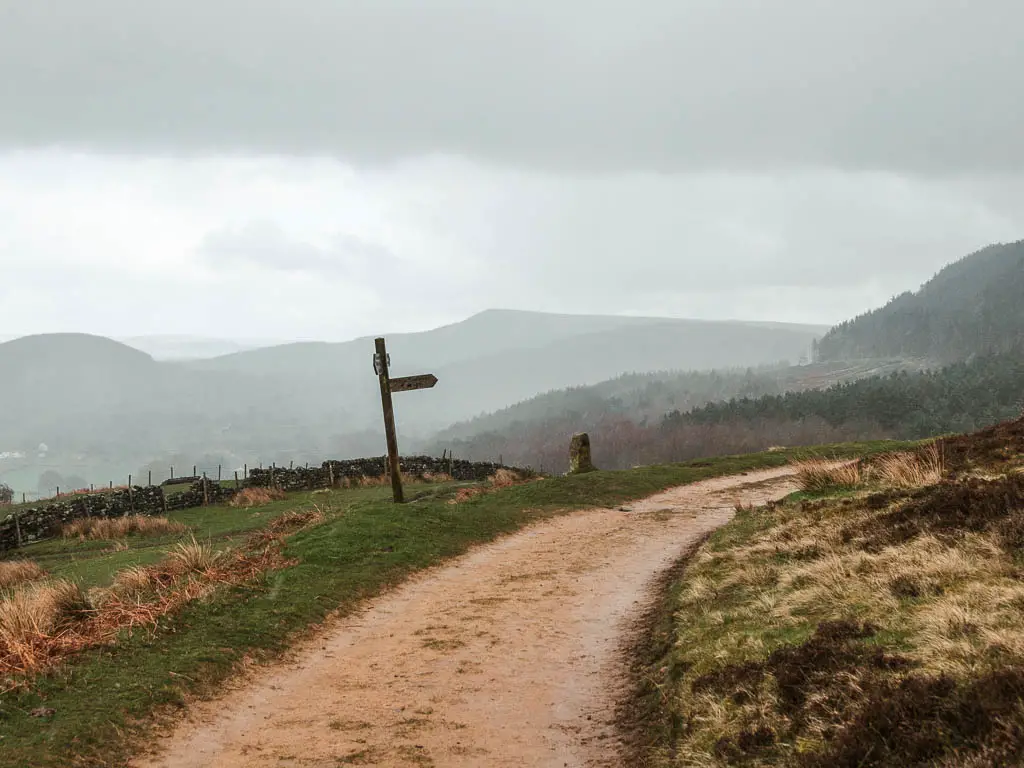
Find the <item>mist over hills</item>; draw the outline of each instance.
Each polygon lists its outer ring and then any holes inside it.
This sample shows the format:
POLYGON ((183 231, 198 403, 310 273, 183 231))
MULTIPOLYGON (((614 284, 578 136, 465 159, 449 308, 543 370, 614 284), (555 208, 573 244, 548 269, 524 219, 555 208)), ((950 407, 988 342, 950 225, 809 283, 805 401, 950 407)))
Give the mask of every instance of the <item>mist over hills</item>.
MULTIPOLYGON (((68 472, 98 483, 118 479, 153 461, 162 468, 170 457, 240 466, 243 461, 320 461, 323 457, 382 453, 378 386, 371 367, 372 338, 339 343, 305 342, 237 352, 205 360, 161 361, 122 343, 86 334, 46 334, 0 344, 0 404, 0 452, 27 454, 21 460, 0 460, 0 479, 30 492, 43 469, 68 472), (34 456, 40 443, 49 447, 45 458, 34 456)), ((821 329, 815 326, 569 315, 493 310, 429 332, 387 335, 394 376, 434 372, 442 382, 434 390, 396 397, 400 438, 412 438, 553 388, 596 382, 632 371, 756 365, 806 356, 821 329)))
MULTIPOLYGON (((665 433, 650 430, 673 412, 674 442, 648 454, 666 460, 679 452, 761 444, 770 437, 750 424, 773 419, 779 434, 796 441, 870 435, 904 427, 890 416, 894 408, 906 410, 914 392, 929 392, 929 412, 915 417, 914 425, 955 423, 941 398, 981 392, 990 378, 1002 395, 970 412, 972 425, 1017 406, 1010 396, 1017 368, 990 358, 1022 348, 1024 332, 1024 241, 987 247, 946 267, 919 289, 834 328, 767 322, 721 322, 642 317, 566 315, 494 309, 427 332, 387 334, 393 376, 434 373, 440 381, 435 389, 395 397, 400 443, 404 450, 455 447, 468 458, 504 458, 531 463, 531 456, 561 456, 568 433, 587 428, 632 446, 620 464, 645 454, 641 444, 665 433), (832 416, 850 412, 843 391, 759 404, 758 398, 903 372, 903 376, 981 354, 985 364, 927 380, 893 379, 889 384, 864 385, 857 425, 832 416), (729 401, 756 404, 705 410, 706 403, 729 401), (709 431, 707 414, 721 414, 722 422, 709 431), (777 402, 814 404, 783 411, 777 402), (691 435, 698 425, 706 434, 697 442, 691 435), (697 408, 706 416, 684 417, 697 408)), ((159 359, 117 341, 83 334, 49 334, 0 343, 0 454, 25 454, 20 460, 0 459, 0 479, 30 490, 42 469, 66 470, 99 482, 150 466, 159 474, 170 461, 225 466, 383 453, 377 380, 372 371, 372 336, 341 342, 297 342, 233 351, 205 359, 159 359), (49 448, 45 457, 34 456, 40 442, 49 448)), ((173 358, 243 343, 168 337, 133 342, 173 358)))

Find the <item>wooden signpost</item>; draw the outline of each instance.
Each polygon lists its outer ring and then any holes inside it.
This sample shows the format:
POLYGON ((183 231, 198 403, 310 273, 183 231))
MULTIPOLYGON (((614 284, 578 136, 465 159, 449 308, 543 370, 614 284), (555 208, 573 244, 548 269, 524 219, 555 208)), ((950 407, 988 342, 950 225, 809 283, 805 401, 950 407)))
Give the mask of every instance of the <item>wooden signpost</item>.
POLYGON ((437 383, 437 378, 432 374, 427 374, 390 379, 389 374, 389 357, 386 351, 385 338, 376 338, 375 343, 375 353, 373 358, 374 370, 379 379, 388 453, 388 460, 394 499, 395 503, 404 503, 404 498, 401 477, 393 408, 391 393, 431 388, 437 383))

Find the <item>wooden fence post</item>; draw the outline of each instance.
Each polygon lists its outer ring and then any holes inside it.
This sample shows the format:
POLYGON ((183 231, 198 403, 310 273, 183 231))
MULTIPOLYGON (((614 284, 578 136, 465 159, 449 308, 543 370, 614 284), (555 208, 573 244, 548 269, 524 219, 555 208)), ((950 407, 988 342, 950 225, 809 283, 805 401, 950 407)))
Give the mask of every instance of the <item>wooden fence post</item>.
POLYGON ((208 490, 206 473, 204 471, 202 478, 203 500, 203 505, 207 507, 209 502, 208 495, 208 490))
POLYGON ((221 482, 222 478, 222 467, 219 463, 218 468, 218 483, 221 482))
POLYGON ((237 470, 234 472, 235 490, 239 489, 239 478, 237 470))
POLYGON ((329 461, 327 462, 328 470, 328 474, 329 488, 333 489, 335 486, 335 482, 333 468, 333 464, 329 461))
POLYGON ((147 486, 150 487, 152 486, 152 471, 151 468, 148 472, 148 477, 147 486))
POLYGON ((161 499, 161 504, 163 512, 166 516, 168 510, 167 507, 167 500, 165 492, 163 486, 159 486, 159 490, 161 499))

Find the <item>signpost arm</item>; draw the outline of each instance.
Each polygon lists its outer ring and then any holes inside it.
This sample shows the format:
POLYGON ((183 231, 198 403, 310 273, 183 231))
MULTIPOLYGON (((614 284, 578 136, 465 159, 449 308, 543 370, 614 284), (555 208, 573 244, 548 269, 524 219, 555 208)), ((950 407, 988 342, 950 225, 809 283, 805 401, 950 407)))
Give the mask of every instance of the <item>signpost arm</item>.
POLYGON ((379 378, 385 429, 393 494, 395 503, 403 503, 404 499, 402 486, 394 416, 391 393, 386 349, 384 338, 376 338, 375 343, 376 352, 380 361, 380 367, 379 378))

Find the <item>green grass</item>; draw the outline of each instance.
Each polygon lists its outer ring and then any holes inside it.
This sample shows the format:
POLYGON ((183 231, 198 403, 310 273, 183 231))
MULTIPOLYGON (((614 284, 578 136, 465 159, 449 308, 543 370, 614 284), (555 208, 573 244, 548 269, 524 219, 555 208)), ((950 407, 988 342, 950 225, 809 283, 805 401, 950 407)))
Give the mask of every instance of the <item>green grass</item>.
MULTIPOLYGON (((562 511, 593 506, 614 506, 670 487, 712 477, 783 465, 800 451, 782 451, 615 472, 595 472, 580 476, 550 478, 474 498, 457 506, 446 503, 453 487, 410 487, 410 503, 398 506, 389 501, 389 488, 356 489, 317 494, 303 493, 256 511, 234 510, 224 507, 188 510, 171 516, 196 527, 197 537, 230 537, 263 524, 273 515, 316 502, 332 510, 323 523, 292 536, 285 552, 299 564, 267 575, 257 582, 222 592, 167 619, 156 633, 137 632, 114 647, 86 653, 58 672, 37 681, 30 692, 7 694, 0 703, 0 766, 120 765, 155 713, 182 705, 186 695, 211 693, 231 673, 243 655, 267 659, 282 651, 296 636, 338 608, 344 612, 422 568, 466 551, 469 547, 562 511), (42 705, 56 710, 52 718, 33 718, 27 713, 42 705)), ((117 568, 164 546, 139 543, 129 553, 76 554, 70 572, 99 584, 117 568)), ((825 447, 826 454, 846 455, 893 448, 894 444, 825 447)))
POLYGON ((166 517, 189 526, 189 531, 180 535, 153 537, 130 536, 120 541, 116 549, 112 541, 100 540, 52 539, 30 545, 20 550, 19 555, 31 558, 53 575, 77 581, 85 588, 109 585, 117 571, 132 566, 156 563, 178 542, 194 537, 199 540, 211 542, 216 550, 226 549, 238 542, 247 533, 265 526, 271 519, 316 497, 308 493, 302 493, 285 500, 250 509, 236 508, 225 505, 171 511, 166 517))

